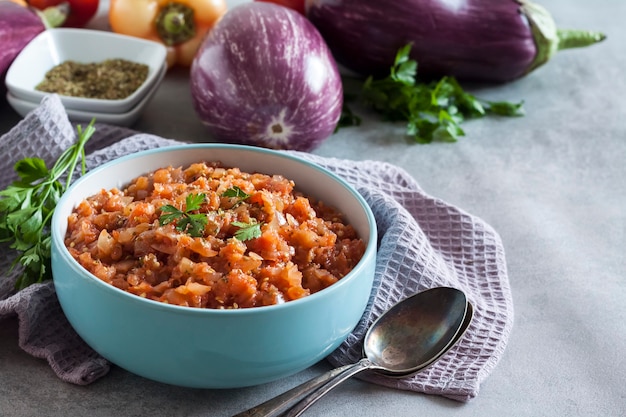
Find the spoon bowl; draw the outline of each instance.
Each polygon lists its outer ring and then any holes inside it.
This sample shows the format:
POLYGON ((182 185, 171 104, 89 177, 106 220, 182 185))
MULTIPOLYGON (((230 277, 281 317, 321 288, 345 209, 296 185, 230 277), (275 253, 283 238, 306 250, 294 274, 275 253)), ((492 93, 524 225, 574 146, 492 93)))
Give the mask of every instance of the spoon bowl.
POLYGON ((465 294, 460 290, 448 287, 437 287, 413 295, 396 304, 373 323, 366 335, 363 347, 363 354, 379 372, 391 376, 405 376, 424 368, 437 358, 439 353, 446 349, 460 329, 467 311, 467 300, 465 294))
POLYGON ((302 398, 285 416, 298 416, 329 391, 352 376, 364 371, 374 371, 388 376, 400 378, 414 374, 428 367, 451 349, 461 337, 469 326, 473 316, 473 308, 462 291, 448 287, 436 287, 415 294, 397 303, 375 321, 369 329, 364 339, 363 352, 364 357, 356 363, 331 370, 257 406, 236 415, 233 417, 274 417, 279 415, 295 403, 298 399, 302 398))

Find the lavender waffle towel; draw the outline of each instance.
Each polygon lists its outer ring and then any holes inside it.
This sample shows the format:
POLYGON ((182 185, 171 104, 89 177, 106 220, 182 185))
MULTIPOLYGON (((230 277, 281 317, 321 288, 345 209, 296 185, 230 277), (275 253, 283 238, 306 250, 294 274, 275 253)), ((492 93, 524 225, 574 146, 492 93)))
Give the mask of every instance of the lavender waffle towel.
MULTIPOLYGON (((334 366, 355 362, 360 357, 362 337, 372 321, 396 302, 416 292, 435 286, 450 286, 465 290, 475 309, 474 319, 467 333, 456 347, 433 366, 414 377, 399 380, 370 376, 361 377, 376 383, 395 388, 440 395, 460 401, 468 401, 478 394, 480 384, 493 370, 503 353, 513 324, 513 308, 503 247, 498 234, 484 221, 423 192, 411 176, 401 169, 390 164, 373 161, 352 161, 326 158, 304 153, 298 155, 324 166, 354 185, 370 204, 378 224, 380 240, 375 285, 367 310, 358 326, 345 343, 327 358, 334 366)), ((108 373, 110 364, 87 346, 75 333, 64 316, 56 298, 53 282, 35 285, 16 293, 12 290, 16 275, 7 273, 14 254, 4 246, 0 258, 0 320, 16 314, 19 320, 19 345, 28 353, 47 360, 60 379, 77 384, 88 384, 108 373)), ((4 188, 15 178, 12 168, 16 160, 27 156, 38 156, 50 163, 75 140, 75 129, 69 122, 58 97, 52 96, 0 139, 0 188, 4 188)), ((88 167, 92 168, 119 156, 141 150, 172 145, 178 142, 107 125, 97 125, 96 135, 88 142, 88 167)))

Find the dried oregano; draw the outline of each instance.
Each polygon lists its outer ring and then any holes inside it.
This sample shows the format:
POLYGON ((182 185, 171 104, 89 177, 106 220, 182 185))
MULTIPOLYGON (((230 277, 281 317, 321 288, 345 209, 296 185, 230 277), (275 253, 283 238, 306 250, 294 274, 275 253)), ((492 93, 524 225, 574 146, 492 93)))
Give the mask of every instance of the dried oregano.
POLYGON ((127 98, 144 83, 148 75, 149 69, 147 65, 123 59, 108 59, 101 62, 93 63, 81 63, 69 60, 55 66, 47 72, 43 81, 35 88, 40 91, 68 96, 114 100, 127 98))

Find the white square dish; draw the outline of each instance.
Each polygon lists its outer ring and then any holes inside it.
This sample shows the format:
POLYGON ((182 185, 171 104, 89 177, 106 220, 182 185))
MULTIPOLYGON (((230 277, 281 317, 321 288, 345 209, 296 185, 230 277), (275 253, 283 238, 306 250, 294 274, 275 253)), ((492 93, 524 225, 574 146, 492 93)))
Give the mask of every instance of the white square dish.
POLYGON ((160 71, 165 67, 166 49, 162 44, 156 42, 100 30, 65 28, 55 28, 46 30, 33 39, 18 55, 7 71, 5 82, 8 92, 15 98, 39 104, 48 93, 36 90, 36 86, 45 78, 45 74, 55 66, 69 60, 84 63, 101 62, 108 59, 123 59, 148 65, 149 69, 147 78, 139 88, 126 98, 117 100, 98 99, 68 96, 60 96, 65 108, 86 112, 111 113, 124 113, 129 111, 141 101, 151 89, 157 88, 160 71))
MULTIPOLYGON (((104 123, 122 126, 130 126, 139 118, 145 107, 156 92, 157 88, 149 89, 145 96, 141 98, 139 102, 128 111, 120 113, 103 113, 94 111, 78 110, 66 108, 66 112, 70 121, 87 123, 94 119, 99 123, 104 123)), ((6 96, 7 100, 17 113, 24 117, 31 111, 38 107, 39 103, 21 99, 15 96, 11 92, 7 92, 6 96)), ((156 84, 160 83, 162 79, 167 71, 167 67, 165 65, 159 73, 155 81, 156 84)))

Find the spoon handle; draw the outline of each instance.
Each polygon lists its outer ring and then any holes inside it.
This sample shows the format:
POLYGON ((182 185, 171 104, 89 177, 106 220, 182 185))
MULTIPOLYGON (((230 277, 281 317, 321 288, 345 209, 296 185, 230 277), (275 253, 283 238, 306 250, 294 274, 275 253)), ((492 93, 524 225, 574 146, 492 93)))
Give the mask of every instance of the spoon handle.
POLYGON ((355 364, 347 368, 323 385, 303 398, 284 414, 284 417, 298 417, 312 405, 337 386, 356 374, 373 368, 372 363, 366 358, 364 358, 355 364))
POLYGON ((278 416, 294 404, 298 399, 304 395, 312 392, 327 382, 348 369, 355 366, 355 364, 350 364, 330 370, 323 374, 309 380, 277 396, 270 399, 265 402, 233 416, 234 417, 274 417, 278 416))

